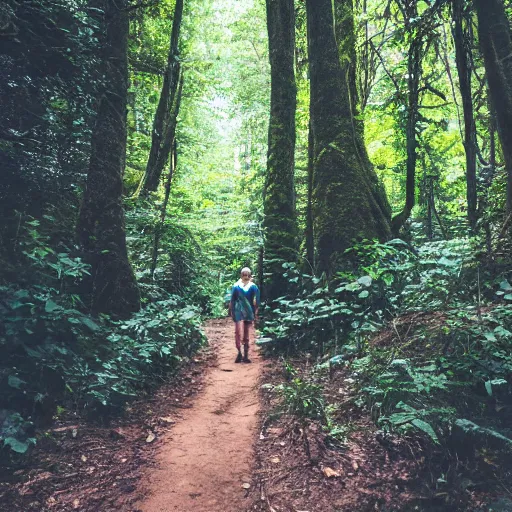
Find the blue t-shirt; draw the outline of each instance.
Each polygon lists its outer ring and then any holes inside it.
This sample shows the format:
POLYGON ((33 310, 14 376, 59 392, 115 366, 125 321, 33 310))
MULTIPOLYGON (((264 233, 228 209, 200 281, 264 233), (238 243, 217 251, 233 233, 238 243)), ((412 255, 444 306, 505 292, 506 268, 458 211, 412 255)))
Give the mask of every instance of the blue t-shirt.
POLYGON ((240 279, 232 288, 231 293, 231 298, 230 302, 231 306, 231 314, 232 318, 235 322, 244 320, 245 321, 253 321, 256 307, 258 307, 260 303, 260 292, 258 287, 254 283, 250 282, 245 285, 240 279))

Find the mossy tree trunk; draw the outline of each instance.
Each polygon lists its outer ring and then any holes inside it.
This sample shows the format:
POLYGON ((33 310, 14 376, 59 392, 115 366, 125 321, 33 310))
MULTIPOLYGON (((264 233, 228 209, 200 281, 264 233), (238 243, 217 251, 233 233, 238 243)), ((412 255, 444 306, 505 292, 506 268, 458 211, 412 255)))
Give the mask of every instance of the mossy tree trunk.
POLYGON ((313 188, 314 166, 314 144, 313 135, 311 127, 311 122, 309 122, 308 141, 308 178, 307 199, 306 222, 305 244, 306 246, 306 255, 308 266, 307 273, 311 272, 315 267, 315 252, 314 229, 313 210, 312 212, 313 202, 313 188))
MULTIPOLYGON (((358 107, 357 83, 356 78, 357 68, 356 39, 353 10, 353 0, 334 0, 334 20, 335 34, 343 76, 347 77, 348 89, 350 97, 351 110, 355 113, 358 107)), ((362 126, 362 122, 358 123, 362 126)))
POLYGON ((286 282, 283 276, 282 262, 296 261, 297 255, 297 227, 295 203, 294 170, 296 93, 294 66, 295 34, 295 13, 293 0, 267 0, 267 23, 269 39, 269 57, 271 69, 271 99, 268 141, 268 158, 264 197, 264 250, 265 300, 271 302, 286 291, 286 282))
POLYGON ((392 232, 395 237, 399 236, 400 231, 408 219, 416 202, 416 173, 418 141, 417 136, 417 125, 419 116, 420 79, 421 81, 424 38, 423 29, 415 26, 418 15, 417 2, 405 2, 401 8, 404 17, 405 31, 410 42, 408 49, 407 62, 407 116, 405 125, 406 147, 407 158, 406 163, 406 193, 405 204, 402 210, 392 218, 392 232))
POLYGON ((86 186, 77 227, 77 235, 92 267, 92 306, 95 311, 125 315, 140 308, 140 293, 128 259, 125 230, 125 217, 122 200, 123 183, 122 178, 124 170, 127 132, 126 120, 128 74, 127 51, 129 20, 126 0, 105 0, 105 8, 106 39, 104 46, 105 90, 101 98, 97 119, 91 142, 91 155, 86 186))
POLYGON ((173 128, 169 126, 172 122, 171 113, 179 83, 180 68, 179 57, 179 38, 183 13, 184 0, 176 0, 170 42, 167 65, 164 74, 162 89, 154 119, 152 131, 152 141, 146 169, 139 188, 142 196, 146 195, 150 192, 157 190, 162 173, 169 159, 172 143, 169 136, 173 128))
MULTIPOLYGON (((349 71, 350 66, 341 66, 337 47, 344 47, 340 40, 346 36, 353 38, 353 30, 338 34, 338 46, 336 41, 331 0, 307 0, 308 36, 311 97, 310 112, 314 143, 313 209, 315 242, 317 254, 317 267, 320 272, 333 273, 342 265, 345 250, 356 240, 367 238, 387 239, 390 235, 390 210, 388 201, 373 169, 368 163, 368 159, 362 138, 362 132, 357 128, 354 117, 354 104, 350 93, 355 89, 354 74, 349 71)), ((337 8, 352 10, 351 0, 339 1, 337 8)), ((352 56, 356 53, 351 50, 347 53, 352 56)))
POLYGON ((502 0, 474 0, 478 19, 478 31, 480 47, 483 53, 491 103, 496 114, 497 125, 508 176, 507 181, 506 214, 512 213, 512 45, 510 25, 502 0))
POLYGON ((455 46, 456 62, 459 81, 459 87, 461 95, 464 119, 464 144, 466 160, 467 208, 468 221, 472 230, 475 231, 477 219, 477 190, 476 167, 476 130, 473 106, 473 98, 471 84, 471 66, 469 60, 471 49, 468 44, 469 40, 464 28, 464 22, 471 23, 464 12, 464 0, 453 0, 452 7, 452 19, 453 23, 452 27, 455 46))
POLYGON ((150 275, 153 280, 158 261, 158 254, 161 237, 164 231, 164 227, 173 179, 177 164, 177 146, 176 135, 177 119, 180 110, 184 79, 183 71, 180 78, 176 99, 173 106, 171 116, 171 121, 168 128, 171 131, 165 135, 165 139, 170 141, 169 153, 170 153, 169 169, 164 189, 165 190, 163 203, 162 203, 160 215, 160 221, 155 228, 153 243, 152 262, 150 270, 150 275))

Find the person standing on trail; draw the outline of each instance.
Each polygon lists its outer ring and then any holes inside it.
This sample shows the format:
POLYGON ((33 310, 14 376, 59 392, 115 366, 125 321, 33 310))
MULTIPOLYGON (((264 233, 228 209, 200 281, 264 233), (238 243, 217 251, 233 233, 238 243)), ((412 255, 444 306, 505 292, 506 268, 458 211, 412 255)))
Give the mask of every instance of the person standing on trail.
POLYGON ((232 288, 229 306, 229 313, 235 323, 235 343, 238 353, 234 363, 239 363, 243 362, 248 363, 252 362, 248 359, 249 346, 249 333, 250 327, 257 316, 260 300, 260 292, 258 286, 252 282, 252 273, 249 267, 244 267, 241 271, 241 277, 232 288), (241 332, 243 324, 243 337, 244 353, 243 358, 241 352, 242 332, 241 332))

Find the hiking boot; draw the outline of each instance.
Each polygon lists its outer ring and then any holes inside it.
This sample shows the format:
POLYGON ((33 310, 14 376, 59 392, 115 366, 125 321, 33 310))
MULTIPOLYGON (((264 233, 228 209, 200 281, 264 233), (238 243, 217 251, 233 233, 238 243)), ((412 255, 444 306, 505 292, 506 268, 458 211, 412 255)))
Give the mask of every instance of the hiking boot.
POLYGON ((243 362, 246 363, 251 363, 251 361, 248 357, 248 353, 249 349, 248 344, 246 345, 244 345, 244 351, 243 362))
POLYGON ((242 355, 240 351, 238 351, 237 358, 236 356, 235 363, 241 363, 242 361, 242 355))

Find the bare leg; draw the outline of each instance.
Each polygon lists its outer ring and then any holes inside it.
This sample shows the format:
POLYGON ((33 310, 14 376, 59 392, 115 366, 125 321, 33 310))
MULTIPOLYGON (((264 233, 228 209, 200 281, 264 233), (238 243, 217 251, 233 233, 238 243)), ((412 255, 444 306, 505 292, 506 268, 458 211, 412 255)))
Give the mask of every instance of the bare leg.
POLYGON ((244 353, 243 362, 247 363, 251 362, 249 358, 248 359, 249 345, 249 334, 250 330, 251 322, 244 322, 244 333, 243 337, 244 349, 244 353))
POLYGON ((243 322, 235 322, 235 342, 236 348, 238 352, 236 359, 235 358, 235 363, 239 363, 242 361, 241 346, 241 325, 239 325, 243 322))

